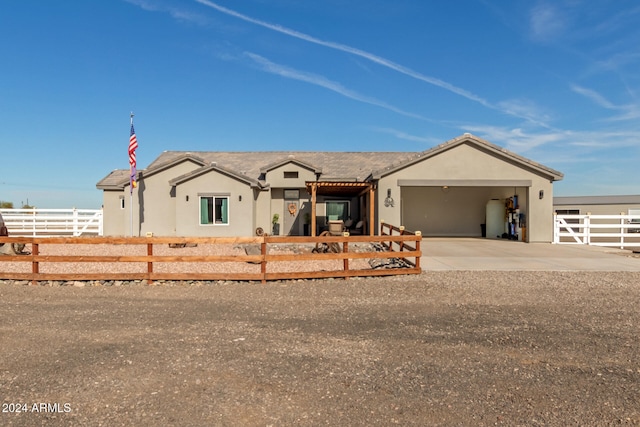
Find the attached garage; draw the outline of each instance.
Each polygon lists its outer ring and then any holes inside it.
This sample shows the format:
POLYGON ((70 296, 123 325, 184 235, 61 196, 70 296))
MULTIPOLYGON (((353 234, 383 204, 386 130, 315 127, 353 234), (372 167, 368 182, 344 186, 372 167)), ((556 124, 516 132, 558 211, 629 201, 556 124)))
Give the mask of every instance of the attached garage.
MULTIPOLYGON (((506 215, 506 200, 516 195, 520 201, 518 211, 522 211, 526 203, 523 196, 527 194, 527 187, 509 186, 469 186, 455 185, 450 181, 447 185, 429 186, 401 185, 401 209, 402 223, 409 229, 422 231, 423 235, 434 237, 479 237, 486 234, 487 214, 487 207, 491 201, 498 201, 500 205, 505 206, 504 210, 506 215)), ((496 237, 496 232, 490 233, 489 237, 496 237)), ((518 235, 521 240, 524 235, 521 231, 518 235)), ((491 207, 488 213, 491 217, 491 207)), ((503 233, 502 229, 499 234, 503 233)))
POLYGON ((424 236, 481 237, 484 233, 489 238, 502 237, 503 232, 509 234, 515 228, 514 234, 528 242, 548 242, 552 240, 553 196, 553 182, 562 179, 561 173, 534 162, 474 136, 467 134, 421 153, 403 163, 379 172, 373 177, 378 179, 378 213, 380 218, 390 223, 402 224, 408 229, 421 231, 424 236), (494 206, 503 206, 496 210, 494 206))

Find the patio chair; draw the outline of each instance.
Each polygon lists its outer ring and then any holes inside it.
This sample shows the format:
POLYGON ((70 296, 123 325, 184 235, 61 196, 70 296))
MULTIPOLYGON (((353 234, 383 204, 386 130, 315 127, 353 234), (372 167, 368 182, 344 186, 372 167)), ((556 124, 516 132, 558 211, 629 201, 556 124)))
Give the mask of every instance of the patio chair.
POLYGON ((361 235, 363 234, 364 226, 364 221, 361 220, 356 223, 355 227, 349 229, 349 233, 355 235, 361 235))

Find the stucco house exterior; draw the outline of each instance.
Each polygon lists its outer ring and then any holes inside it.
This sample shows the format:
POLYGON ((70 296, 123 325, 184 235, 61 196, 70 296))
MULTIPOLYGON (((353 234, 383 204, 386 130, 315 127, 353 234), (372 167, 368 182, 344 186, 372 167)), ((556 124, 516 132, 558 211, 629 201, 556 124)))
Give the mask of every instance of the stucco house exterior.
POLYGON ((96 185, 103 193, 104 235, 138 235, 150 233, 157 236, 249 236, 261 232, 272 233, 272 220, 277 213, 280 235, 319 234, 333 220, 343 221, 364 234, 375 234, 381 221, 419 231, 425 236, 480 236, 489 228, 492 217, 499 228, 506 217, 508 207, 522 228, 518 238, 531 242, 551 242, 553 237, 553 183, 563 178, 562 173, 525 158, 469 133, 422 152, 164 152, 144 170, 138 171, 138 186, 130 197, 128 170, 114 170, 96 185))

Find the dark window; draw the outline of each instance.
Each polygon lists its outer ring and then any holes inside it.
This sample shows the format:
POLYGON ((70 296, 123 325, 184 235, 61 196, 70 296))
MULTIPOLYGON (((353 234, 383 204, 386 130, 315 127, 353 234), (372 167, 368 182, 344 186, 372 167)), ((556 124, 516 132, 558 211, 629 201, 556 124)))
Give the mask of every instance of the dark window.
POLYGON ((290 179, 291 178, 296 179, 294 178, 298 178, 298 171, 285 171, 284 174, 284 178, 290 179))

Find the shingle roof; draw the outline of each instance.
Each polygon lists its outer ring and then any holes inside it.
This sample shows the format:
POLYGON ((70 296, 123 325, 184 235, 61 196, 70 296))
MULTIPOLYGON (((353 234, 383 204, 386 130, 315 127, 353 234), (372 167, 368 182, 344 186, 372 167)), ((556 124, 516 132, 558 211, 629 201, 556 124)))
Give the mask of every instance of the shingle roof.
POLYGON ((122 169, 118 169, 111 172, 104 178, 98 182, 96 186, 98 189, 109 190, 121 190, 124 186, 124 185, 129 183, 129 176, 130 178, 129 170, 122 169))
MULTIPOLYGON (((291 160, 297 160, 322 170, 322 179, 331 180, 365 180, 373 170, 384 167, 390 164, 410 158, 416 153, 404 152, 340 152, 267 151, 263 152, 189 152, 189 154, 201 159, 207 164, 214 162, 218 165, 238 172, 255 179, 259 177, 262 169, 291 160)), ((186 152, 170 151, 164 151, 155 161, 150 164, 148 170, 176 159, 176 157, 183 156, 186 152)))
MULTIPOLYGON (((281 151, 242 152, 168 151, 162 152, 143 172, 146 176, 187 159, 203 166, 214 164, 222 169, 234 172, 237 176, 244 177, 252 182, 258 182, 262 174, 275 167, 294 161, 301 165, 322 173, 321 179, 328 181, 363 181, 368 179, 381 177, 464 143, 469 143, 515 162, 521 165, 547 175, 556 180, 562 179, 563 174, 557 171, 518 155, 482 139, 469 134, 465 134, 422 152, 367 152, 281 151)), ((98 189, 120 189, 129 184, 129 170, 115 170, 97 184, 98 189)))

